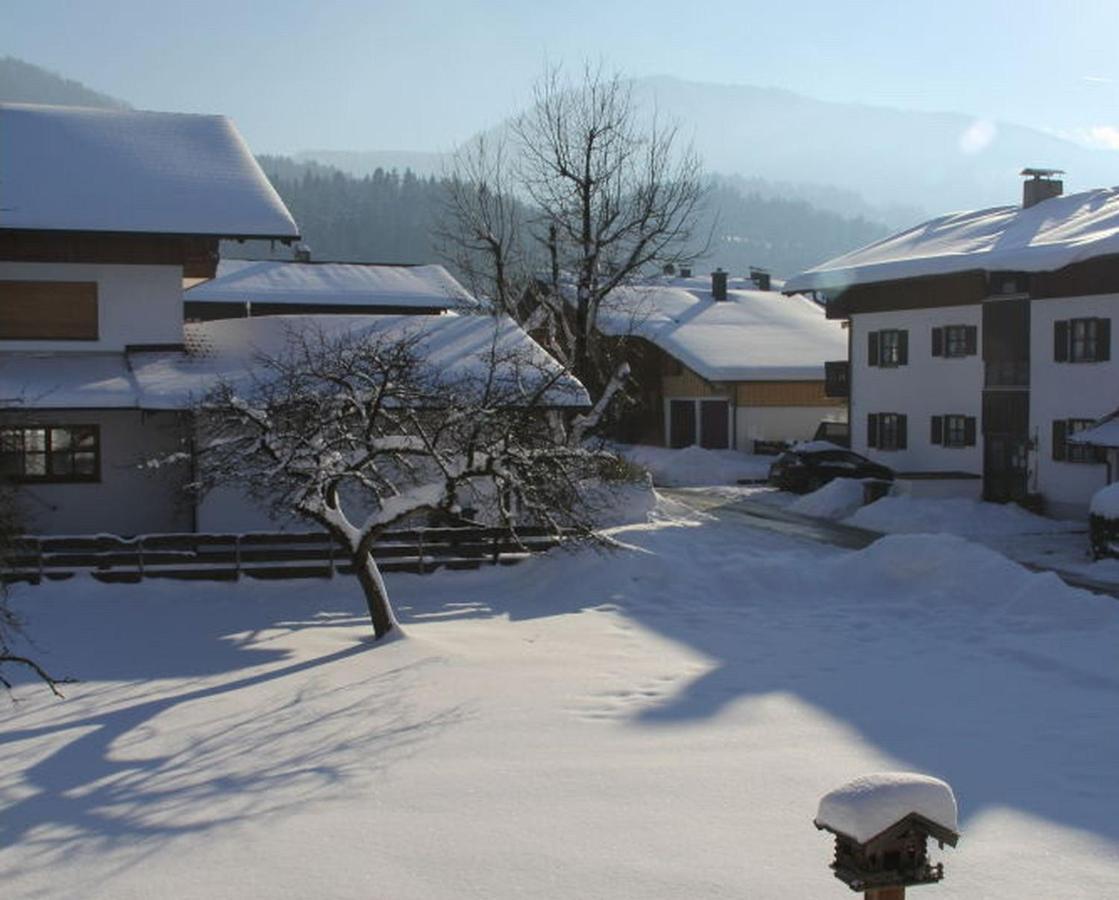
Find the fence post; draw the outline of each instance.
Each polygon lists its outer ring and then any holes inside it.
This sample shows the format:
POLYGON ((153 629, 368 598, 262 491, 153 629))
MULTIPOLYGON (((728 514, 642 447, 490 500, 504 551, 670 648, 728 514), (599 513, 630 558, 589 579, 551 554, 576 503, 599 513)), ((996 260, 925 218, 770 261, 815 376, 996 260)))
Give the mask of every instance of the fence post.
POLYGON ((143 536, 137 537, 137 562, 140 578, 143 579, 144 575, 144 541, 143 536))
POLYGON ((418 551, 418 574, 425 574, 424 558, 425 548, 425 529, 419 527, 418 532, 419 536, 418 551))
POLYGON ((241 576, 241 553, 240 534, 234 535, 235 545, 235 568, 237 579, 239 580, 241 576))

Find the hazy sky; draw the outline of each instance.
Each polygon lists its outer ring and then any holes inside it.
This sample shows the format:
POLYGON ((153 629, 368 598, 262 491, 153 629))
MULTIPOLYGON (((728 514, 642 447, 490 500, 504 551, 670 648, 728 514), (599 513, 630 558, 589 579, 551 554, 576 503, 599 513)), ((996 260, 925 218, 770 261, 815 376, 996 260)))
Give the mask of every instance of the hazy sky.
POLYGON ((227 0, 223 2, 180 0, 4 0, 0 52, 49 68, 142 108, 225 113, 234 118, 256 152, 282 152, 308 148, 442 150, 510 113, 523 102, 545 61, 575 62, 596 57, 632 75, 668 74, 691 80, 784 87, 817 98, 966 113, 1074 134, 1119 147, 1119 54, 1116 50, 1119 0, 1072 0, 1045 2, 845 0, 717 0, 713 2, 578 0, 400 0, 392 3, 351 0, 227 0))

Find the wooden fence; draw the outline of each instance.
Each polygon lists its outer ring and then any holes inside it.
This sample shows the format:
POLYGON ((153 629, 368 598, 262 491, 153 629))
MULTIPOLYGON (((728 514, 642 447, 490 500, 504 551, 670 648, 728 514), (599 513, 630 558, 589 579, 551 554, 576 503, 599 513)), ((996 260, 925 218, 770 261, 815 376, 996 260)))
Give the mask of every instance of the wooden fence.
MULTIPOLYGON (((65 578, 82 571, 106 582, 132 582, 151 577, 211 580, 235 580, 244 575, 256 578, 301 578, 353 574, 353 565, 346 548, 322 532, 296 533, 204 534, 156 534, 125 538, 109 535, 68 537, 25 537, 18 540, 8 560, 8 579, 38 583, 43 579, 65 578)), ((553 534, 541 528, 504 529, 500 528, 450 527, 388 531, 373 548, 373 556, 382 571, 426 573, 442 568, 459 569, 479 567, 484 564, 513 564, 533 553, 549 550, 561 541, 553 534)))

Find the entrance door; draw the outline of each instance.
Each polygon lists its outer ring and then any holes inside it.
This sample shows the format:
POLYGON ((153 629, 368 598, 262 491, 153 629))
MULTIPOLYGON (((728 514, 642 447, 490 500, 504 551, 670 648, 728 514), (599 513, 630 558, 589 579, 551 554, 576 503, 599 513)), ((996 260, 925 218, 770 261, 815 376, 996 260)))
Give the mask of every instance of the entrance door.
POLYGON ((700 443, 702 447, 712 449, 727 449, 729 445, 728 400, 702 400, 700 411, 701 436, 700 443))
POLYGON ((670 438, 670 447, 677 449, 690 446, 696 443, 696 428, 695 401, 689 400, 670 400, 670 420, 669 424, 670 438))
POLYGON ((1021 501, 1025 499, 1028 491, 1027 440, 1019 435, 987 433, 984 439, 984 499, 995 502, 1021 501))
POLYGON ((985 391, 983 397, 984 471, 984 499, 996 502, 1020 501, 1025 499, 1028 488, 1028 428, 1029 394, 1023 390, 1005 390, 1001 391, 985 391))

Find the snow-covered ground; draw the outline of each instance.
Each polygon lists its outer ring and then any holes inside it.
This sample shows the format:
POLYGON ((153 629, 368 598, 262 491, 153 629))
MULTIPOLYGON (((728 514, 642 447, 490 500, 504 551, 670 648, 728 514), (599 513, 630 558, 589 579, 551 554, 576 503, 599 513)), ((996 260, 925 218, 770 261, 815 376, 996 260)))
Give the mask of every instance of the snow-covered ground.
POLYGON ((811 825, 821 796, 870 771, 921 771, 948 781, 960 802, 961 845, 941 853, 948 877, 930 892, 941 898, 1110 897, 1119 878, 1119 603, 1067 587, 1052 574, 1032 574, 987 548, 954 536, 892 535, 857 553, 809 543, 660 504, 646 523, 616 532, 626 550, 555 552, 512 568, 389 578, 409 639, 371 646, 357 588, 347 580, 108 586, 83 578, 21 591, 18 598, 50 667, 82 677, 61 702, 25 685, 18 705, 0 709, 0 875, 5 898, 491 898, 843 897, 851 894, 829 873, 830 839, 811 825))
POLYGON ((749 454, 734 450, 711 450, 694 445, 683 449, 675 449, 646 445, 618 445, 613 448, 630 461, 650 472, 655 485, 669 487, 724 485, 732 485, 739 481, 764 481, 775 457, 749 454))

